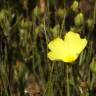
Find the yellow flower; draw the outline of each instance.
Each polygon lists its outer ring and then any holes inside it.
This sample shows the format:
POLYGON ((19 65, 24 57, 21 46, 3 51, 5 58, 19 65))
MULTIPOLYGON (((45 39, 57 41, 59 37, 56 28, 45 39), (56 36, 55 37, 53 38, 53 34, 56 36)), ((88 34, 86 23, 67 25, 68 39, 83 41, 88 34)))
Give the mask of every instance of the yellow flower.
POLYGON ((75 61, 78 57, 79 55, 83 50, 87 44, 87 40, 85 39, 81 39, 79 34, 77 33, 75 33, 70 31, 67 33, 66 34, 64 38, 64 40, 63 40, 60 38, 59 37, 55 39, 48 44, 48 48, 51 50, 48 54, 48 58, 51 60, 55 60, 59 61, 59 60, 64 62, 71 63, 75 61))

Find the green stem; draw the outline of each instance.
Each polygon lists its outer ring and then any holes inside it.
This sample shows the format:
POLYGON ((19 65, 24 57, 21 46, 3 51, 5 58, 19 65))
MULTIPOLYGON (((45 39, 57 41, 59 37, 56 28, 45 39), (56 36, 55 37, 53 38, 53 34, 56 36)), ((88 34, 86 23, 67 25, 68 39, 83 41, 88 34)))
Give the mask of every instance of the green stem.
POLYGON ((69 79, 69 75, 68 77, 69 69, 69 65, 67 65, 66 67, 66 71, 67 79, 66 77, 67 89, 67 96, 70 96, 70 92, 69 79))
POLYGON ((53 73, 52 75, 53 71, 55 62, 54 61, 50 70, 50 76, 48 82, 46 86, 45 91, 43 96, 47 96, 46 95, 48 96, 47 90, 48 90, 49 87, 50 89, 50 85, 52 81, 52 79, 53 73))
POLYGON ((95 25, 96 19, 96 0, 95 2, 93 15, 93 21, 95 25))
POLYGON ((90 90, 92 90, 94 81, 95 81, 95 76, 96 74, 94 72, 92 75, 92 80, 90 86, 90 90))

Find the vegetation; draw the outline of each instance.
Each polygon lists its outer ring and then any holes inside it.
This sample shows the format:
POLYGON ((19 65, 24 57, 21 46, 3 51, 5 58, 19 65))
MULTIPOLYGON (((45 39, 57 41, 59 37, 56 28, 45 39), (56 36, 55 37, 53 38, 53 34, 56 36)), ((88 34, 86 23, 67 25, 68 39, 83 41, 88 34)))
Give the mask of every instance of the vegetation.
POLYGON ((0 0, 0 96, 96 96, 96 40, 96 0, 0 0), (60 52, 58 45, 53 45, 52 41, 57 39, 55 38, 60 38, 61 41, 65 37, 68 39, 66 44, 68 51, 75 53, 76 57, 71 63, 67 57, 67 62, 65 62, 65 59, 61 59, 62 56, 65 56, 65 52, 67 54, 61 45, 60 52), (52 52, 54 48, 56 52, 54 61, 52 57, 49 58, 48 59, 49 48, 52 52), (66 37, 69 31, 78 34, 79 38, 72 36, 68 36, 71 38, 66 37), (82 38, 86 38, 86 42, 83 46, 80 42, 84 39, 79 39, 82 38), (51 41, 53 49, 48 47, 51 41), (68 48, 67 43, 69 42, 72 45, 68 48), (56 55, 60 54, 60 58, 56 55), (76 43, 74 38, 76 38, 76 43), (53 60, 51 62, 50 58, 53 60), (70 48, 76 48, 75 49, 70 48))

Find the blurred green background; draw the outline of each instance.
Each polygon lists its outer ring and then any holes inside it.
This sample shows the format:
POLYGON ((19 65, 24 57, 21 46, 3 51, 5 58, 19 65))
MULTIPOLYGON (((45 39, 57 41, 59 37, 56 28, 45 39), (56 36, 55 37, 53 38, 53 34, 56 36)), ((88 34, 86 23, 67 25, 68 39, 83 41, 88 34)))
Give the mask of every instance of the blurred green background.
POLYGON ((96 96, 96 0, 0 0, 0 96, 96 96), (49 51, 47 46, 50 41, 57 37, 59 37, 63 38, 66 32, 70 31, 69 30, 79 33, 81 37, 86 37, 88 41, 88 42, 87 46, 73 65, 69 65, 69 70, 67 70, 67 64, 63 62, 51 61, 48 59, 47 55, 48 51, 49 51), (66 73, 66 72, 68 72, 68 79, 66 73), (69 82, 69 86, 67 86, 67 82, 69 82), (67 90, 69 87, 69 93, 67 90))

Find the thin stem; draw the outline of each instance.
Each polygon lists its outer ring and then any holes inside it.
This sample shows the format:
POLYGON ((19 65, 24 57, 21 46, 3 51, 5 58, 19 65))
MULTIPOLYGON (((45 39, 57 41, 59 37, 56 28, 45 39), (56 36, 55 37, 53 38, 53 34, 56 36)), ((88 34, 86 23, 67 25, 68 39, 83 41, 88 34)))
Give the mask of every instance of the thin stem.
POLYGON ((62 35, 63 30, 65 33, 66 29, 65 31, 65 22, 66 14, 65 12, 64 17, 62 22, 60 35, 61 37, 62 35))
POLYGON ((43 96, 46 96, 47 89, 48 89, 52 81, 52 77, 53 73, 52 75, 53 71, 55 62, 53 62, 50 72, 50 76, 48 82, 46 86, 48 86, 46 88, 43 96))
POLYGON ((70 92, 69 79, 69 75, 68 77, 69 69, 69 65, 67 65, 66 67, 66 71, 67 79, 66 77, 67 89, 67 96, 70 96, 70 92))
POLYGON ((95 79, 95 75, 96 75, 94 72, 92 75, 92 80, 90 86, 91 91, 92 90, 95 79))
POLYGON ((96 0, 95 2, 93 15, 93 21, 95 25, 96 22, 96 0))

